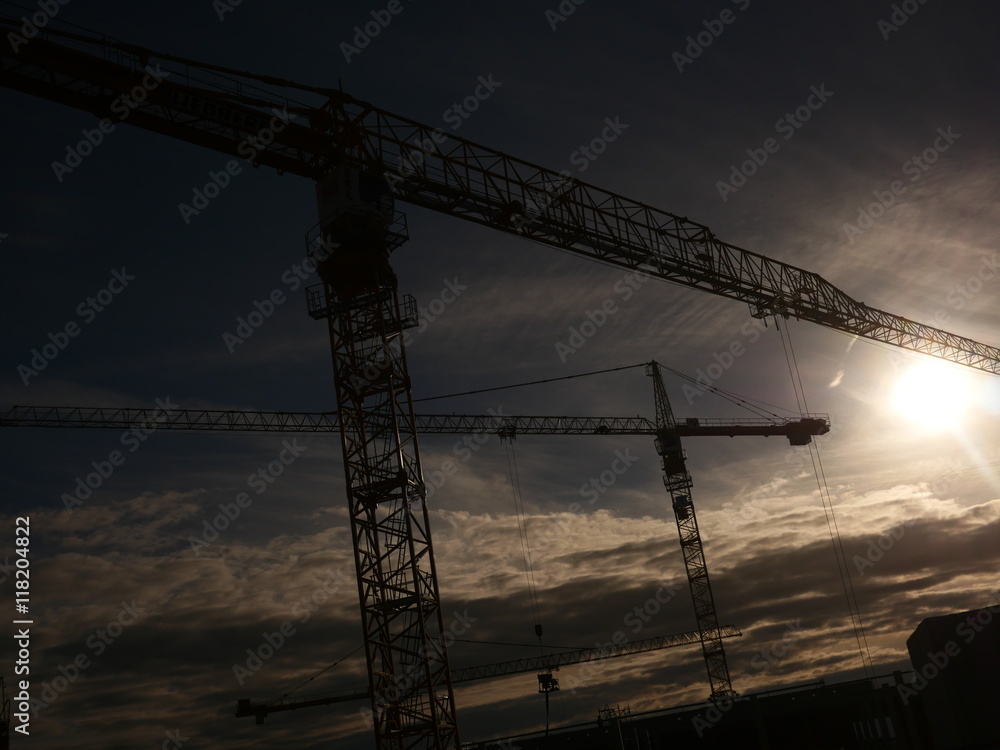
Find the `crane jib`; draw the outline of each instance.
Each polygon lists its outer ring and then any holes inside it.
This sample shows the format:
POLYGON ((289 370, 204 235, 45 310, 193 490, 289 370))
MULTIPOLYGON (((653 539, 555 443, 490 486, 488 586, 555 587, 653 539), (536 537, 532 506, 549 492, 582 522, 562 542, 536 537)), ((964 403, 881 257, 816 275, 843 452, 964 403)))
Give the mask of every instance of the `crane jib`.
POLYGON ((268 127, 270 117, 245 108, 237 108, 225 105, 217 100, 204 97, 200 97, 188 90, 169 89, 169 104, 190 114, 201 115, 218 123, 231 125, 247 132, 258 132, 268 127))
POLYGON ((319 89, 195 62, 112 42, 46 28, 15 49, 9 37, 22 25, 16 19, 0 17, 0 85, 106 117, 109 103, 132 90, 143 67, 154 57, 183 65, 197 73, 224 73, 230 80, 220 88, 179 72, 186 84, 166 80, 128 111, 130 124, 249 160, 254 164, 318 180, 335 160, 386 177, 397 199, 525 237, 564 250, 749 304, 754 317, 791 317, 994 373, 1000 372, 1000 349, 874 308, 857 301, 816 274, 715 239, 708 227, 613 193, 450 134, 446 152, 418 150, 423 158, 412 174, 395 174, 393 164, 402 166, 414 137, 422 144, 440 131, 332 90, 319 89), (323 95, 324 105, 300 105, 260 87, 262 83, 323 95), (87 44, 87 52, 50 38, 54 34, 87 44), (90 53, 96 43, 104 56, 90 53), (309 122, 290 122, 305 115, 309 122))

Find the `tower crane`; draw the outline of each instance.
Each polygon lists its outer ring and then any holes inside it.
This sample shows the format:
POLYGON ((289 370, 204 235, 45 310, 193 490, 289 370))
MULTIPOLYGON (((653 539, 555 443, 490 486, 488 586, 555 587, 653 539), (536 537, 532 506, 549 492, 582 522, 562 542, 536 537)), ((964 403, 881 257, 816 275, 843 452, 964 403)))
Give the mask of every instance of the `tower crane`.
MULTIPOLYGON (((247 432, 273 432, 302 434, 339 432, 340 418, 338 412, 280 412, 174 409, 167 412, 152 409, 113 407, 13 406, 0 414, 0 427, 25 427, 116 430, 149 429, 191 432, 216 431, 247 432)), ((658 435, 656 422, 645 417, 593 417, 437 414, 415 414, 418 434, 495 434, 504 438, 522 435, 658 435)), ((783 436, 789 439, 791 445, 807 445, 813 436, 826 434, 830 428, 829 417, 824 414, 806 414, 799 418, 685 418, 677 421, 673 429, 679 437, 783 436)))
POLYGON ((179 73, 160 82, 131 112, 126 123, 295 175, 319 181, 335 164, 384 178, 396 199, 657 278, 747 303, 756 317, 779 314, 994 373, 1000 372, 1000 349, 858 302, 819 275, 718 240, 707 226, 611 192, 385 110, 336 89, 303 85, 273 76, 257 75, 154 51, 135 45, 48 28, 16 50, 10 39, 17 39, 21 21, 0 15, 0 85, 107 118, 116 99, 140 85, 152 62, 179 73), (314 106, 302 105, 263 86, 319 100, 314 106), (303 118, 270 128, 276 110, 303 118), (207 84, 204 79, 212 73, 226 76, 207 84))
MULTIPOLYGON (((691 496, 692 480, 685 467, 686 456, 679 438, 692 436, 783 435, 793 445, 807 445, 814 436, 826 434, 831 428, 826 414, 808 414, 796 419, 712 419, 690 418, 675 420, 658 363, 654 360, 646 365, 646 373, 653 379, 655 421, 639 417, 544 417, 448 415, 421 415, 413 417, 416 431, 425 434, 492 433, 506 439, 521 434, 548 435, 652 435, 662 464, 664 484, 670 496, 676 522, 713 699, 733 694, 699 528, 691 496)), ((289 413, 204 410, 196 411, 179 409, 164 413, 144 409, 16 406, 0 415, 0 426, 125 429, 148 428, 189 431, 214 430, 264 432, 335 432, 342 420, 339 413, 289 413)))
POLYGON ((655 445, 662 464, 664 486, 669 495, 677 526, 698 627, 702 634, 702 647, 711 687, 711 699, 717 699, 734 695, 724 649, 702 541, 691 496, 692 480, 686 469, 686 458, 658 364, 654 361, 648 366, 647 373, 653 379, 657 430, 655 445))
MULTIPOLYGON (((405 356, 400 333, 412 320, 412 306, 400 293, 388 256, 406 238, 405 223, 393 210, 397 199, 651 276, 747 303, 753 315, 793 317, 994 373, 1000 372, 1000 349, 859 303, 820 276, 718 240, 707 227, 394 114, 340 91, 240 72, 102 38, 46 27, 26 44, 16 18, 0 17, 0 85, 110 119, 125 95, 142 88, 145 98, 132 100, 127 123, 316 181, 321 218, 318 234, 310 247, 323 284, 311 293, 310 315, 328 320, 333 351, 336 389, 377 746, 381 748, 456 748, 459 744, 447 659, 430 661, 443 629, 405 356), (141 86, 153 63, 174 72, 151 89, 141 86), (316 99, 314 104, 299 104, 278 90, 316 99)), ((670 492, 677 453, 667 424, 661 443, 670 492)))
MULTIPOLYGON (((568 651, 452 670, 452 683, 462 683, 542 670, 551 675, 551 671, 570 665, 644 653, 700 643, 702 635, 699 631, 662 636, 618 644, 612 643, 592 648, 568 651)), ((363 689, 338 693, 306 697, 298 699, 284 698, 262 701, 244 699, 238 700, 236 718, 254 716, 258 724, 262 724, 268 714, 278 712, 366 699, 369 693, 363 689)), ((720 638, 742 637, 742 632, 730 624, 719 629, 720 638)))

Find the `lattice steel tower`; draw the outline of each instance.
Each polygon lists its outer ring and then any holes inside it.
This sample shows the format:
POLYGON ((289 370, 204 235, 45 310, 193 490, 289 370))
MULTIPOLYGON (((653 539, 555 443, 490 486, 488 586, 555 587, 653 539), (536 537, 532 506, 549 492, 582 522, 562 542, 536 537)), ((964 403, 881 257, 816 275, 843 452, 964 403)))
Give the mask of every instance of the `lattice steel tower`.
POLYGON ((413 297, 400 298, 388 254, 407 239, 404 217, 396 217, 386 180, 341 165, 316 183, 321 220, 317 231, 306 239, 323 283, 309 290, 309 312, 315 318, 328 318, 347 488, 377 747, 381 750, 458 748, 459 742, 449 664, 442 635, 444 630, 402 333, 417 322, 413 297))
POLYGON ((654 361, 647 366, 646 374, 653 378, 657 433, 655 445, 662 462, 664 484, 670 496, 680 538, 680 542, 711 688, 711 699, 735 695, 730 677, 701 537, 691 496, 692 480, 686 469, 686 458, 658 364, 654 361))

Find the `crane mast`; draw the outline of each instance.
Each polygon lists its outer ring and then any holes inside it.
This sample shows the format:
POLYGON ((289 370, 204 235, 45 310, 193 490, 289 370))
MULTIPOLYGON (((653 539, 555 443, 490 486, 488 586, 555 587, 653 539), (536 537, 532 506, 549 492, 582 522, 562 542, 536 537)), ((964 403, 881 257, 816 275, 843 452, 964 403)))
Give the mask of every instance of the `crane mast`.
POLYGON ((692 480, 686 468, 686 458, 663 381, 659 365, 654 361, 647 366, 647 375, 653 379, 657 433, 654 443, 662 464, 664 485, 670 499, 678 530, 686 571, 711 689, 711 700, 734 695, 723 643, 700 532, 691 496, 692 480))
POLYGON ((316 185, 321 219, 318 236, 308 249, 323 283, 309 295, 311 317, 327 320, 333 355, 334 379, 362 621, 376 744, 379 750, 456 749, 460 747, 429 520, 405 352, 401 341, 405 327, 417 325, 414 300, 401 298, 388 255, 406 239, 394 229, 393 202, 383 181, 347 167, 337 166, 316 185))

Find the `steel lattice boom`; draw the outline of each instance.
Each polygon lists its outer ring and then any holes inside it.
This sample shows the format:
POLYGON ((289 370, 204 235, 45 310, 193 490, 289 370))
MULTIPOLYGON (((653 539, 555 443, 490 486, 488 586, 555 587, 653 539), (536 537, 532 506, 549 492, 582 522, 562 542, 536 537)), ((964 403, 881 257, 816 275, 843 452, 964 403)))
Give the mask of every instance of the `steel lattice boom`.
MULTIPOLYGON (((330 433, 339 431, 340 420, 338 412, 284 412, 174 409, 170 410, 112 407, 14 406, 0 414, 0 427, 8 426, 56 428, 145 429, 188 431, 282 432, 287 433, 330 433)), ((644 417, 503 416, 493 415, 444 415, 416 414, 415 419, 416 431, 421 434, 496 434, 504 436, 537 435, 658 435, 656 423, 644 417)), ((784 436, 795 442, 827 433, 831 427, 827 414, 808 414, 796 419, 755 419, 685 418, 673 428, 679 436, 784 436)))
POLYGON ((273 77, 251 75, 111 41, 61 33, 57 44, 47 31, 20 48, 9 40, 21 22, 0 16, 0 84, 111 119, 115 100, 154 72, 163 79, 129 116, 128 123, 290 173, 317 180, 336 162, 385 177, 399 199, 686 286, 745 302, 760 316, 782 314, 994 373, 1000 372, 1000 349, 860 303, 816 274, 718 240, 706 226, 579 181, 565 172, 550 170, 394 114, 339 91, 299 85, 273 77), (326 99, 309 105, 292 101, 292 95, 326 99))
MULTIPOLYGON (((588 649, 580 649, 452 670, 451 677, 453 684, 493 678, 545 669, 551 670, 570 665, 701 643, 704 634, 697 632, 689 632, 615 644, 613 643, 588 649)), ((260 724, 269 713, 366 699, 369 695, 364 689, 319 695, 261 701, 239 700, 235 717, 240 718, 254 716, 260 724)), ((742 637, 742 632, 731 624, 719 628, 720 638, 742 637)))

